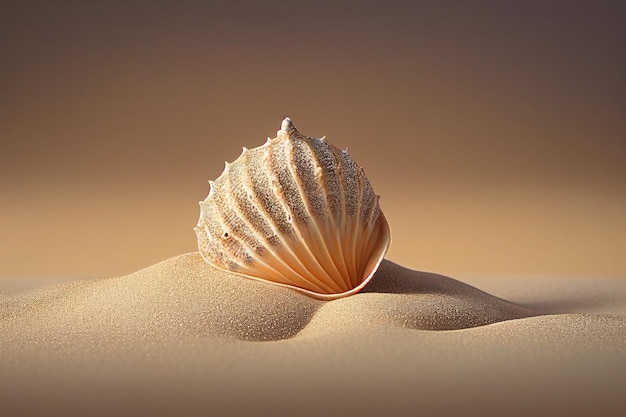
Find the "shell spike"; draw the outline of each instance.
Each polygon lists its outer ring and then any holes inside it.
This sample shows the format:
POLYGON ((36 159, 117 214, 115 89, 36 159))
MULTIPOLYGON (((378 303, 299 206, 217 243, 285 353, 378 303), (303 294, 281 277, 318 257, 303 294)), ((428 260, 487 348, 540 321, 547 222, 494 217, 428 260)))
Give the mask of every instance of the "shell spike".
POLYGON ((293 123, 289 117, 285 117, 281 123, 281 130, 289 132, 296 130, 296 129, 293 123))
POLYGON ((289 117, 286 117, 281 123, 281 128, 277 133, 277 137, 285 136, 290 137, 294 135, 299 135, 299 133, 295 126, 289 117))

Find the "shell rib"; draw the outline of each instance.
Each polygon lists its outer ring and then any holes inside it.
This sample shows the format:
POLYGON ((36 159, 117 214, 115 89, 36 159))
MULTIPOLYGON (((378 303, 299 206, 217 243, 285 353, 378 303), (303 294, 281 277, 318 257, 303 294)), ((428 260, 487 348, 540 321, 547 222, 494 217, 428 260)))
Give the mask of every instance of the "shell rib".
POLYGON ((268 139, 264 145, 250 150, 244 148, 242 154, 232 163, 226 163, 223 173, 214 181, 209 181, 211 187, 207 198, 200 202, 201 212, 196 231, 200 253, 209 264, 220 269, 294 289, 316 298, 328 300, 354 294, 364 287, 376 271, 390 244, 390 229, 379 205, 379 200, 363 171, 352 159, 346 150, 339 150, 323 138, 310 138, 299 133, 289 118, 285 118, 275 139, 268 139))

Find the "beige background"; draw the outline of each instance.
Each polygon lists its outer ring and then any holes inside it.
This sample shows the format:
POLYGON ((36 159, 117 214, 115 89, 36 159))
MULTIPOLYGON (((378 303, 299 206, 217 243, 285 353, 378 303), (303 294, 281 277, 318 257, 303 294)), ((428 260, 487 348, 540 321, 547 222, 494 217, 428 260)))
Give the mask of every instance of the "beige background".
POLYGON ((409 267, 459 276, 494 275, 545 275, 626 277, 626 71, 624 9, 622 2, 445 2, 343 2, 339 5, 301 5, 296 2, 237 3, 221 2, 101 2, 97 4, 4 1, 0 11, 0 276, 104 276, 125 274, 174 255, 196 250, 194 227, 199 213, 197 202, 207 196, 208 180, 220 175, 224 160, 235 160, 243 146, 256 147, 275 134, 283 117, 291 116, 301 132, 313 136, 324 135, 337 146, 349 147, 356 161, 365 168, 392 227, 393 241, 388 258, 409 267))

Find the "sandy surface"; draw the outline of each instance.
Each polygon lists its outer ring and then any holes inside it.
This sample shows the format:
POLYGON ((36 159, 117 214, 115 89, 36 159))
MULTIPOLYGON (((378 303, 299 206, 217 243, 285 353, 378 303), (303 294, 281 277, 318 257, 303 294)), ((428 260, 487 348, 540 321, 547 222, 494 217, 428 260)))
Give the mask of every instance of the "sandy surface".
POLYGON ((477 279, 474 283, 499 297, 442 275, 413 271, 386 260, 363 293, 324 303, 289 290, 227 274, 210 268, 196 253, 175 257, 127 276, 57 283, 53 285, 19 284, 7 279, 0 281, 0 415, 160 415, 625 415, 626 404, 626 283, 618 280, 552 278, 548 279, 477 279))

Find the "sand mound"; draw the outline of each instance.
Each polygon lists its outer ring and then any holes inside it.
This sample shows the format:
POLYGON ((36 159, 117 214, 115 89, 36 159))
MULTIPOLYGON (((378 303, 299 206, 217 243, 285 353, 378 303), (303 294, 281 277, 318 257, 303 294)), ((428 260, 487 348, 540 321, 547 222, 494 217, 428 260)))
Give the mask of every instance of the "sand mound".
POLYGON ((197 254, 188 254, 172 258, 124 277, 82 281, 40 289, 35 292, 16 295, 1 302, 0 315, 11 319, 12 325, 22 329, 32 327, 38 332, 43 328, 53 333, 71 330, 75 332, 140 336, 154 334, 187 334, 192 333, 228 336, 248 340, 274 340, 292 337, 306 325, 319 306, 319 302, 291 291, 230 275, 211 267, 197 254))
MULTIPOLYGON (((586 314, 547 315, 504 300, 447 277, 407 269, 386 260, 365 290, 351 297, 326 302, 315 300, 294 291, 225 273, 208 266, 196 253, 176 257, 124 277, 84 280, 32 289, 15 287, 0 298, 0 415, 302 415, 306 416, 383 415, 509 416, 520 415, 625 415, 623 389, 626 383, 626 318, 618 312, 626 311, 626 284, 611 282, 612 299, 598 289, 591 304, 581 297, 586 314)), ((545 280, 518 293, 516 301, 549 309, 550 293, 556 301, 564 286, 575 296, 575 285, 545 280), (538 299, 532 297, 538 287, 544 291, 538 299)))
POLYGON ((124 277, 83 281, 49 287, 3 299, 0 305, 0 316, 21 334, 29 327, 54 333, 66 331, 109 334, 210 334, 246 340, 264 341, 290 338, 302 331, 315 315, 342 318, 342 322, 379 322, 415 329, 441 330, 460 329, 531 316, 539 313, 506 302, 453 279, 434 274, 412 271, 385 260, 374 278, 363 292, 354 296, 327 302, 317 301, 291 290, 243 278, 212 268, 196 252, 172 258, 124 277))

